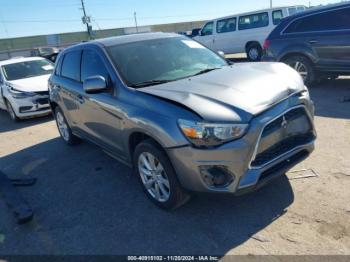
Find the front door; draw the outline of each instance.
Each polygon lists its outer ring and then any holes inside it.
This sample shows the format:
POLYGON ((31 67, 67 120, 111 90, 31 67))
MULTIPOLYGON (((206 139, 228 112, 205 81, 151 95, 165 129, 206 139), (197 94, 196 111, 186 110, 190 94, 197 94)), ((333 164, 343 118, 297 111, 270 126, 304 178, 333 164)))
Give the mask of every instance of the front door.
POLYGON ((214 29, 214 22, 212 21, 210 22, 208 22, 203 28, 200 33, 200 36, 196 37, 195 40, 199 42, 208 48, 213 50, 215 49, 214 42, 215 44, 214 29))
POLYGON ((85 134, 91 139, 106 149, 123 157, 123 143, 121 135, 123 118, 123 115, 118 104, 118 100, 115 94, 114 87, 111 80, 110 73, 106 67, 107 59, 95 49, 84 49, 82 56, 81 67, 81 78, 82 82, 89 77, 96 76, 101 76, 106 80, 108 88, 105 92, 97 94, 88 94, 81 90, 80 112, 79 125, 85 134))

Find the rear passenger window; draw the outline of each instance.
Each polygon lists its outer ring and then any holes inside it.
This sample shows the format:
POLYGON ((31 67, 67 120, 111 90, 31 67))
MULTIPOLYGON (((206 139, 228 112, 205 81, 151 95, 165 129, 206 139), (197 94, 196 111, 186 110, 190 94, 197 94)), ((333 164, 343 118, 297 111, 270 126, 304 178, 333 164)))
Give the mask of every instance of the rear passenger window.
POLYGON ((324 31, 341 30, 345 30, 350 29, 350 8, 345 8, 343 9, 330 11, 317 14, 305 17, 297 20, 290 25, 283 33, 292 33, 311 32, 324 31))
POLYGON ((96 52, 91 50, 84 50, 83 53, 82 57, 81 70, 81 80, 83 81, 87 78, 93 76, 103 76, 108 83, 109 78, 109 75, 107 70, 103 62, 96 52))
POLYGON ((66 53, 63 59, 63 62, 61 72, 61 76, 80 82, 80 67, 81 55, 81 51, 73 51, 66 53))
POLYGON ((282 10, 275 10, 277 11, 273 11, 272 14, 273 23, 274 25, 278 25, 281 21, 283 17, 283 13, 282 10))
POLYGON ((269 25, 269 16, 267 12, 263 12, 265 13, 254 14, 245 16, 241 16, 239 19, 239 27, 238 25, 239 30, 243 30, 256 28, 265 27, 269 25))
POLYGON ((217 23, 217 33, 223 33, 236 31, 236 18, 229 18, 227 19, 219 20, 217 23))

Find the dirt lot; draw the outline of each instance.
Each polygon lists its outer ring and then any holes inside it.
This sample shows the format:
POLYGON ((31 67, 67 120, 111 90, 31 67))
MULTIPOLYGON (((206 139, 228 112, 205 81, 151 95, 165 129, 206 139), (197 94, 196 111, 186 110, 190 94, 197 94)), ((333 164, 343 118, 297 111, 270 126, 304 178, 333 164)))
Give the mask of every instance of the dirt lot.
POLYGON ((322 84, 311 89, 312 97, 316 105, 316 123, 318 134, 316 149, 312 156, 293 170, 313 169, 319 177, 289 180, 298 174, 291 173, 253 194, 239 197, 229 196, 197 195, 184 207, 173 212, 165 212, 152 205, 143 194, 139 185, 129 169, 108 156, 95 146, 85 143, 73 148, 64 145, 58 136, 55 124, 50 117, 33 120, 27 120, 17 124, 12 123, 5 112, 0 112, 0 169, 11 177, 26 176, 38 177, 36 186, 18 189, 36 211, 35 218, 30 224, 17 226, 0 197, 0 254, 217 254, 350 254, 350 101, 345 102, 344 97, 350 98, 350 78, 322 84))

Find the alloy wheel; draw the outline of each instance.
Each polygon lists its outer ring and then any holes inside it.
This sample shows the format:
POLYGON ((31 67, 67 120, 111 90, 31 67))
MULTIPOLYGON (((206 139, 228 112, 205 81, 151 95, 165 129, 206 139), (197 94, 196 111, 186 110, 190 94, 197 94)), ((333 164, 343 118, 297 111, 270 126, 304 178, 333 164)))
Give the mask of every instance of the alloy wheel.
POLYGON ((299 61, 295 61, 295 62, 289 64, 289 66, 290 66, 296 70, 302 77, 304 81, 307 79, 308 75, 308 70, 306 65, 299 61))
POLYGON ((56 114, 56 119, 58 127, 60 134, 65 141, 69 141, 69 133, 68 126, 61 112, 58 111, 56 114))
POLYGON ((142 182, 145 187, 147 191, 153 198, 159 202, 166 202, 170 197, 170 183, 167 175, 163 166, 159 160, 152 154, 148 152, 144 152, 140 154, 138 161, 138 170, 141 177, 142 182))

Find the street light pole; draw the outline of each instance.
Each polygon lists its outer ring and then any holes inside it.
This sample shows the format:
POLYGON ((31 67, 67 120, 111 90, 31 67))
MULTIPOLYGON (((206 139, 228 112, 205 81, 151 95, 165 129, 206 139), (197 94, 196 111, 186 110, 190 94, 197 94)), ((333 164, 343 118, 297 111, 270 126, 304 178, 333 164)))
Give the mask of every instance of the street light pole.
POLYGON ((139 32, 138 29, 137 19, 137 15, 135 11, 134 13, 134 17, 135 23, 136 32, 138 33, 139 32))
POLYGON ((91 37, 90 29, 89 27, 89 23, 87 19, 86 11, 85 9, 84 0, 81 0, 81 3, 84 17, 83 18, 83 22, 84 20, 87 28, 87 32, 90 39, 91 37))

